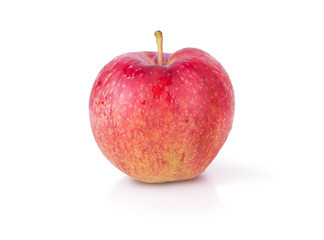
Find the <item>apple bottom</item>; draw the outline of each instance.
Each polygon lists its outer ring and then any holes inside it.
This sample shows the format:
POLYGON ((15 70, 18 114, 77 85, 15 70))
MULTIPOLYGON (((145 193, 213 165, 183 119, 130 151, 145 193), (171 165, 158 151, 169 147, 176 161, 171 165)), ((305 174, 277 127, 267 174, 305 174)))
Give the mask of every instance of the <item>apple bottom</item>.
MULTIPOLYGON (((207 119, 205 114, 198 115, 194 118, 190 118, 184 114, 160 111, 156 111, 151 114, 142 116, 134 115, 129 115, 120 121, 105 121, 105 117, 98 117, 93 118, 92 124, 95 137, 100 149, 109 161, 120 170, 126 174, 140 181, 150 183, 158 183, 185 180, 194 178, 204 171, 216 156, 226 139, 231 126, 222 126, 222 121, 210 121, 209 119, 216 119, 216 108, 215 111, 209 111, 208 117, 215 116, 207 119)), ((113 119, 120 119, 124 116, 116 116, 112 116, 113 119)))

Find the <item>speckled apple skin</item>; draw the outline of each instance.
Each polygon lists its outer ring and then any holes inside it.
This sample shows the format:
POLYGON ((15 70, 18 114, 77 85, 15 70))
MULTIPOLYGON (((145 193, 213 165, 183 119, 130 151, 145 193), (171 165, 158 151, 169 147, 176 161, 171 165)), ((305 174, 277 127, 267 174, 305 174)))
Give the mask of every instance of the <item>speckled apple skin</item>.
POLYGON ((226 140, 232 127, 234 111, 234 92, 228 75, 219 62, 210 55, 200 49, 186 48, 171 54, 164 54, 164 65, 157 65, 157 52, 141 52, 124 54, 112 60, 101 70, 94 83, 91 93, 89 106, 91 127, 96 141, 102 152, 111 163, 124 173, 140 181, 154 183, 191 179, 203 172, 216 156, 226 140))

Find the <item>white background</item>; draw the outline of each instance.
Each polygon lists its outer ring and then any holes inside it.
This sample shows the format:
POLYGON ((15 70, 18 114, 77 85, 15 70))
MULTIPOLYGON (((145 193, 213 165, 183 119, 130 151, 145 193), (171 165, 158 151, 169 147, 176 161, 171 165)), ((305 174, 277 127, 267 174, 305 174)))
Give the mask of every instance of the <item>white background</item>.
POLYGON ((0 1, 0 212, 0 239, 238 239, 324 239, 324 212, 324 156, 323 152, 324 118, 324 26, 323 1, 202 1, 139 1, 0 1), (185 47, 196 47, 207 51, 220 61, 230 75, 236 93, 236 110, 233 129, 225 145, 214 161, 201 176, 191 181, 155 185, 136 182, 118 170, 103 157, 92 136, 88 115, 88 103, 91 87, 100 69, 114 57, 126 52, 157 49, 153 32, 160 29, 164 34, 164 50, 171 53, 185 47))

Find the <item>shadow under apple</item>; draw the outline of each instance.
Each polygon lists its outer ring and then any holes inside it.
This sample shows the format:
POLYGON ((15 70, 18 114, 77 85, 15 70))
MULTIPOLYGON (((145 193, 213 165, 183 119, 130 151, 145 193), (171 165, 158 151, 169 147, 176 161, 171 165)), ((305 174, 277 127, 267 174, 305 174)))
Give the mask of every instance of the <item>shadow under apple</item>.
POLYGON ((198 215, 207 214, 213 211, 221 211, 222 202, 220 197, 217 192, 218 187, 224 185, 239 184, 264 180, 267 176, 263 171, 246 166, 240 166, 234 165, 228 162, 219 160, 215 160, 206 170, 206 171, 194 179, 183 181, 158 184, 151 184, 143 183, 126 176, 117 182, 109 192, 108 199, 109 206, 119 207, 130 212, 144 214, 155 215, 162 217, 164 214, 168 216, 173 215, 198 215))

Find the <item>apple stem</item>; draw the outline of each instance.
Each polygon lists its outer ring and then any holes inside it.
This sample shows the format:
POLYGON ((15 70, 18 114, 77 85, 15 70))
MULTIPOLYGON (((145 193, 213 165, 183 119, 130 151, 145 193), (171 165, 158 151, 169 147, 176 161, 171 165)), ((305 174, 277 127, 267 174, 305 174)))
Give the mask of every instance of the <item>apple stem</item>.
POLYGON ((161 31, 157 31, 153 34, 155 35, 158 48, 158 65, 163 65, 163 47, 162 49, 163 39, 162 33, 161 31))

